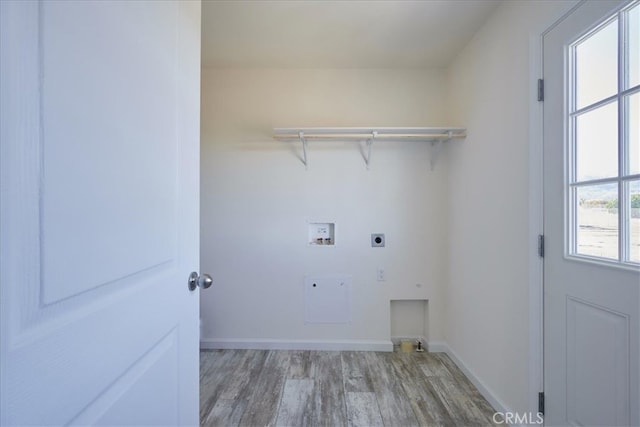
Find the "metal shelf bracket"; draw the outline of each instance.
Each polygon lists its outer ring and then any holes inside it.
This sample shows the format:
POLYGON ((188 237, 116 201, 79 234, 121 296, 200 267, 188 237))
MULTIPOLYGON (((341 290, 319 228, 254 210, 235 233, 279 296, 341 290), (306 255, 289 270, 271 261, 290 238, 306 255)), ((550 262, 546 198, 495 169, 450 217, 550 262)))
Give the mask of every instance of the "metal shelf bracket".
POLYGON ((379 133, 375 130, 372 134, 371 138, 367 139, 366 142, 367 152, 366 156, 364 156, 365 163, 368 171, 370 167, 372 148, 372 146, 373 142, 379 133))
POLYGON ((309 170, 308 169, 308 165, 307 148, 307 140, 304 135, 304 132, 299 132, 299 138, 302 144, 303 154, 303 164, 305 165, 305 169, 309 170))
POLYGON ((441 151, 444 143, 450 141, 453 136, 453 132, 448 130, 447 135, 448 137, 444 139, 440 139, 431 142, 431 149, 430 170, 432 171, 434 170, 441 151))

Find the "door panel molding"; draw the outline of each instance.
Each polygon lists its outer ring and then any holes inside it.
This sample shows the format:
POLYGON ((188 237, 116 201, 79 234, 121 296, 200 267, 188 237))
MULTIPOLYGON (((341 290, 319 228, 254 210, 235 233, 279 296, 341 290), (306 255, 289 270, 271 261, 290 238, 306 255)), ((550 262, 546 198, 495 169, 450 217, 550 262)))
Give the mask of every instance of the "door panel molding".
POLYGON ((176 73, 177 25, 178 4, 171 2, 160 2, 151 9, 143 3, 107 3, 41 2, 38 13, 38 45, 29 48, 39 52, 39 108, 41 169, 40 208, 41 302, 46 305, 63 300, 102 286, 111 286, 121 279, 176 259, 177 219, 175 204, 178 192, 175 155, 178 150, 177 113, 178 86, 173 82, 176 73), (147 39, 163 49, 140 49, 147 39), (111 22, 118 22, 118 37, 111 37, 111 22))
POLYGON ((630 358, 629 315, 611 310, 605 307, 573 297, 566 297, 567 361, 567 413, 568 421, 577 425, 607 425, 613 418, 616 425, 629 425, 631 417, 630 410, 630 358), (596 343, 591 337, 595 331, 602 339, 596 343), (601 403, 597 408, 588 403, 595 401, 601 403), (584 355, 592 356, 585 359, 584 355), (595 382, 598 386, 592 387, 595 382))
MULTIPOLYGON (((158 342, 151 347, 145 354, 130 367, 113 383, 108 386, 98 397, 87 405, 69 424, 76 425, 93 425, 136 424, 132 418, 123 419, 113 412, 123 399, 133 401, 140 400, 139 393, 152 393, 160 406, 163 402, 177 401, 177 397, 170 394, 177 393, 177 379, 171 367, 178 363, 178 330, 174 328, 158 342), (136 390, 135 384, 144 376, 155 371, 160 371, 160 384, 152 390, 136 390), (120 418, 114 421, 114 417, 120 418), (126 394, 133 394, 131 397, 126 394)), ((171 408, 175 410, 172 418, 156 420, 155 425, 179 425, 177 404, 171 408)), ((142 418, 139 413, 133 417, 139 417, 141 422, 148 423, 153 419, 153 413, 157 413, 155 406, 147 407, 131 404, 141 412, 151 412, 151 418, 142 418)))

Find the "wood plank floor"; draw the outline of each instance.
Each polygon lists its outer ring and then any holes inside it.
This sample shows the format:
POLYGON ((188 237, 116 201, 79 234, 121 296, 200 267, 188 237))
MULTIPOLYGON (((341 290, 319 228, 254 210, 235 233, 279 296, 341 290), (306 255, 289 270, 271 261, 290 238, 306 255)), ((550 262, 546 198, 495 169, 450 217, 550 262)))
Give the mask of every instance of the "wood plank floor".
POLYGON ((494 410, 452 361, 443 353, 405 353, 245 350, 206 350, 200 352, 200 421, 202 426, 482 426, 491 425, 494 410))

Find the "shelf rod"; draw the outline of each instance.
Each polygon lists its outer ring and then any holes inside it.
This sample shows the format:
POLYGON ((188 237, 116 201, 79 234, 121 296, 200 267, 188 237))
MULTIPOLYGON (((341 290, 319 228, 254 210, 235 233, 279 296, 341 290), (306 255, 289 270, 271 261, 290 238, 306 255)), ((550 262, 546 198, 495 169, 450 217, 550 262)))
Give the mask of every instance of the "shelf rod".
MULTIPOLYGON (((454 134, 450 133, 452 132, 435 134, 380 134, 376 132, 376 138, 380 140, 410 140, 429 141, 443 139, 463 138, 466 137, 466 133, 454 134)), ((372 134, 313 134, 303 133, 306 140, 359 140, 368 139, 372 134)), ((300 138, 299 133, 298 135, 288 134, 276 134, 272 137, 277 140, 296 140, 300 138)))
POLYGON ((273 131, 276 134, 289 135, 296 135, 301 131, 308 135, 312 134, 317 135, 338 134, 342 135, 347 134, 362 134, 369 135, 374 131, 378 132, 379 136, 386 135, 408 134, 415 135, 424 135, 445 134, 449 131, 454 131, 454 133, 464 133, 466 128, 460 127, 371 127, 300 127, 296 128, 274 128, 273 131))

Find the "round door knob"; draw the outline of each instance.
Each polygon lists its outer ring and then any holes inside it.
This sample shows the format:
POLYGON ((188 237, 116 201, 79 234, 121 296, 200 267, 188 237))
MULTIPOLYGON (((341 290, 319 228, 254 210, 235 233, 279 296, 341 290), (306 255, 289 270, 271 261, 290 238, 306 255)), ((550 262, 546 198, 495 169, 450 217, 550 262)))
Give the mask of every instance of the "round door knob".
POLYGON ((209 274, 204 274, 200 275, 196 272, 192 272, 189 276, 188 283, 188 287, 190 291, 195 291, 196 287, 200 287, 201 289, 205 289, 209 288, 212 284, 213 280, 209 274))
POLYGON ((209 274, 203 274, 198 277, 197 284, 200 288, 205 289, 209 288, 212 284, 213 280, 209 274))

